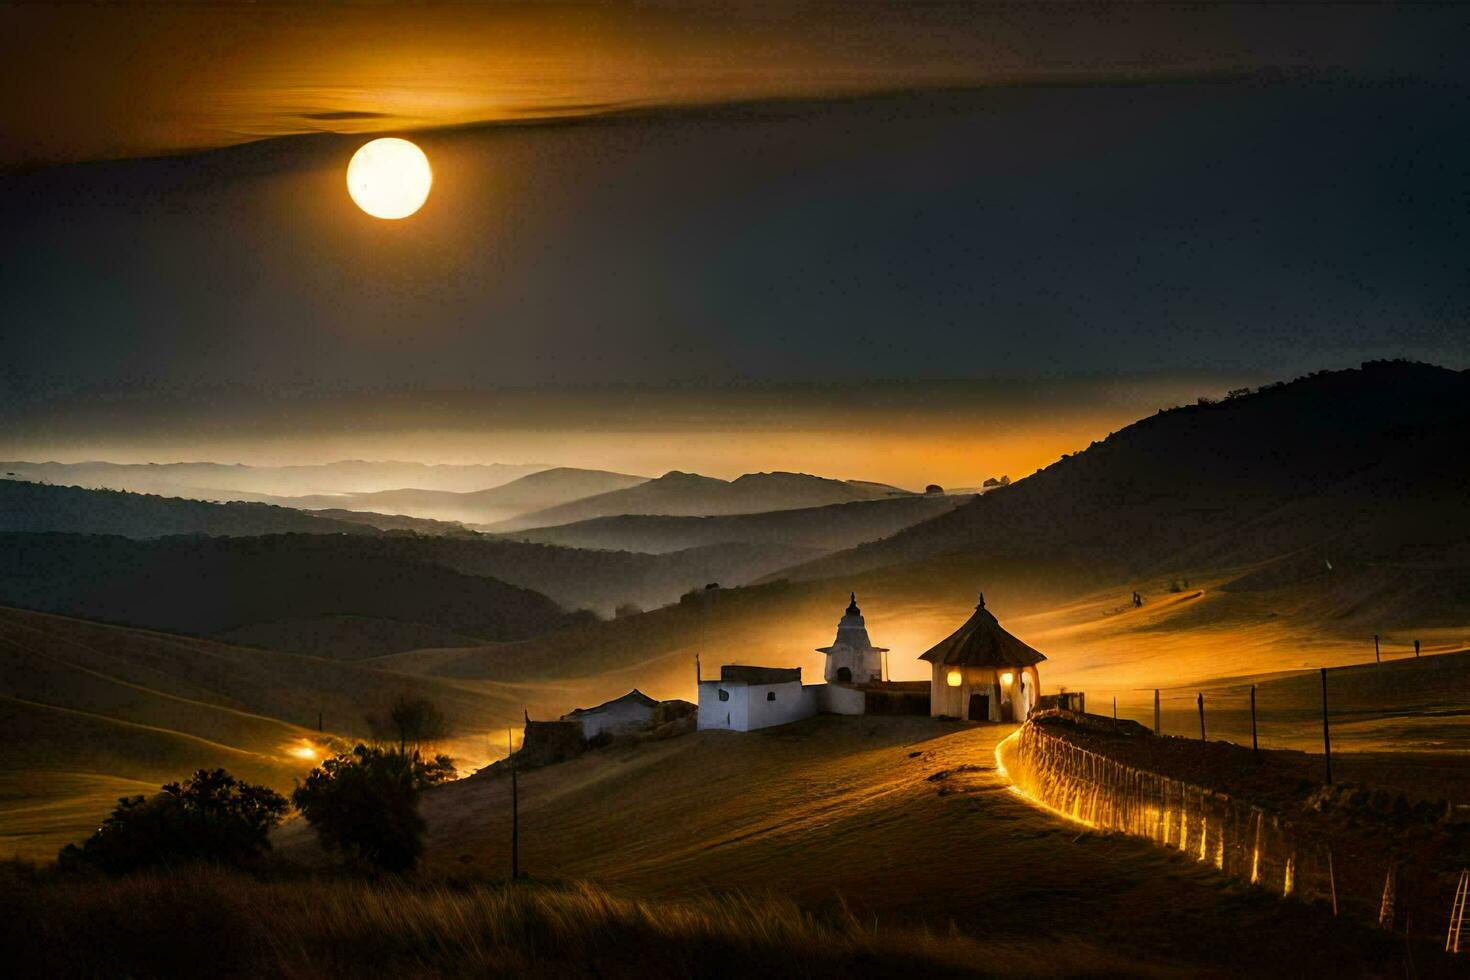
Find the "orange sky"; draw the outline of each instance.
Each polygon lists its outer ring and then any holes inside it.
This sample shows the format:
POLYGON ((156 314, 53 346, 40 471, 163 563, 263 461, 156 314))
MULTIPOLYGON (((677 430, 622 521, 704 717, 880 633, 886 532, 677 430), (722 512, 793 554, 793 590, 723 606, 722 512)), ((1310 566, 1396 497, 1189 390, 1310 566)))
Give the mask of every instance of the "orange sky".
POLYGON ((151 404, 139 395, 78 400, 0 436, 0 458, 139 462, 199 460, 269 464, 309 463, 343 459, 398 459, 436 463, 531 462, 605 469, 655 476, 675 468, 728 479, 746 472, 784 470, 889 483, 918 490, 932 481, 951 488, 977 485, 990 476, 1020 478, 1156 410, 1221 394, 1241 381, 1233 378, 1184 377, 1119 379, 1058 379, 1030 382, 876 382, 835 387, 808 386, 543 388, 483 393, 411 393, 278 403, 264 409, 252 398, 236 406, 222 396, 151 404))

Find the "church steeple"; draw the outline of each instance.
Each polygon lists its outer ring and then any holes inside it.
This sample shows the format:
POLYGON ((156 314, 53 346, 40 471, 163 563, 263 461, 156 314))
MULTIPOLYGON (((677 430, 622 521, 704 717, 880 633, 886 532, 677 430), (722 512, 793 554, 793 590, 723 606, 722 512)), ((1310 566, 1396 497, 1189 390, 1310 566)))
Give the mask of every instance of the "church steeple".
POLYGON ((827 655, 827 664, 823 675, 830 682, 863 684, 883 680, 882 655, 887 649, 873 646, 869 638, 861 611, 856 601, 855 592, 850 592, 850 601, 839 623, 834 644, 817 650, 827 655))

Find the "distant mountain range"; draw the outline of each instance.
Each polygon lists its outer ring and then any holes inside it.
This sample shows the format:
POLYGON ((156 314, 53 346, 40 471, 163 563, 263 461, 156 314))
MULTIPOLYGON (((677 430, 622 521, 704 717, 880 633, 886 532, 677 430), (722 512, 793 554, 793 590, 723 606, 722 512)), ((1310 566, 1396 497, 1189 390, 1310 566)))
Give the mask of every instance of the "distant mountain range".
MULTIPOLYGON (((589 608, 609 616, 620 606, 652 607, 674 601, 685 592, 715 581, 729 586, 747 583, 776 569, 808 560, 824 552, 766 534, 762 540, 732 540, 655 555, 622 550, 576 549, 482 535, 455 524, 406 517, 344 511, 314 513, 261 504, 219 503, 109 491, 0 481, 0 532, 22 532, 15 541, 46 532, 116 536, 144 540, 184 534, 276 541, 268 550, 282 577, 295 575, 297 560, 318 561, 323 550, 331 550, 342 563, 359 558, 401 563, 403 577, 412 576, 423 563, 534 589, 570 609, 589 608), (290 541, 310 535, 325 542, 290 541)), ((478 643, 487 637, 482 633, 429 633, 383 626, 377 631, 379 652, 411 647, 478 643)), ((288 633, 263 632, 258 623, 247 633, 202 632, 297 650, 306 642, 288 633)), ((118 606, 103 619, 166 628, 164 619, 124 615, 118 606)), ((36 592, 11 593, 8 601, 35 608, 36 592)), ((409 621, 456 630, 432 615, 426 620, 415 615, 409 621)), ((322 651, 330 646, 327 632, 309 641, 322 651)), ((54 611, 85 616, 81 607, 59 605, 54 611)), ((151 548, 138 547, 140 567, 146 567, 151 548)), ((359 650, 361 642, 343 633, 344 646, 359 650)), ((200 552, 213 552, 214 546, 202 540, 193 547, 200 552)), ((183 552, 191 547, 185 539, 174 543, 183 552)))
POLYGON ((510 519, 522 514, 646 483, 646 477, 593 470, 559 467, 533 473, 493 488, 462 492, 409 488, 363 493, 268 498, 271 503, 308 510, 341 509, 400 515, 468 524, 490 524, 510 519))
POLYGON ((968 496, 908 495, 762 513, 704 517, 641 515, 622 515, 509 533, 508 538, 569 547, 637 551, 658 554, 731 542, 780 544, 823 551, 843 550, 864 542, 878 540, 966 503, 968 496))
POLYGON ((288 495, 357 493, 411 487, 448 491, 469 491, 495 487, 550 467, 540 464, 427 464, 415 462, 346 460, 323 464, 272 466, 194 462, 127 464, 94 461, 77 463, 0 461, 0 477, 72 486, 113 489, 211 500, 248 499, 231 494, 288 495))
POLYGON ((836 480, 806 474, 782 472, 747 474, 729 481, 674 470, 658 478, 627 488, 524 514, 516 518, 487 526, 486 531, 503 532, 568 524, 603 517, 625 515, 710 516, 770 512, 905 495, 909 492, 883 484, 836 480))

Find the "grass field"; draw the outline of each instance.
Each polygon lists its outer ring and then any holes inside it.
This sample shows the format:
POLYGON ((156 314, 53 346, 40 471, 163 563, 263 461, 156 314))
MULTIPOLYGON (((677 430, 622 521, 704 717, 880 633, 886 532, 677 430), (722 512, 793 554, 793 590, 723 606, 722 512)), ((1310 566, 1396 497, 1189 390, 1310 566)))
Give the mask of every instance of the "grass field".
POLYGON ((845 913, 814 915, 787 901, 710 896, 672 903, 620 897, 590 884, 457 885, 296 879, 262 881, 205 869, 112 881, 64 881, 13 867, 0 869, 0 941, 11 954, 6 965, 26 975, 54 977, 227 975, 301 978, 380 975, 534 977, 894 976, 916 973, 929 977, 1088 975, 1151 975, 1123 956, 1074 944, 1041 946, 1022 937, 976 939, 950 933, 889 927, 845 913))
MULTIPOLYGON (((863 922, 957 933, 1003 947, 1018 942, 1043 951, 1055 949, 1063 965, 1095 953, 1099 967, 1122 956, 1130 968, 1194 975, 1361 975, 1367 967, 1392 965, 1402 953, 1392 942, 1335 920, 1320 910, 1222 880, 1196 863, 1125 838, 1092 834, 1035 809, 1009 792, 994 767, 994 747, 1010 726, 973 726, 920 718, 819 718, 787 728, 749 734, 707 732, 660 742, 615 746, 564 764, 526 773, 520 778, 522 868, 539 879, 590 880, 619 893, 660 901, 737 893, 760 899, 789 899, 822 915, 846 909, 863 922)), ((433 790, 423 804, 430 825, 429 874, 466 877, 501 877, 509 872, 510 784, 503 776, 481 775, 433 790)), ((295 823, 278 833, 278 849, 286 857, 311 858, 316 848, 307 827, 295 823)))

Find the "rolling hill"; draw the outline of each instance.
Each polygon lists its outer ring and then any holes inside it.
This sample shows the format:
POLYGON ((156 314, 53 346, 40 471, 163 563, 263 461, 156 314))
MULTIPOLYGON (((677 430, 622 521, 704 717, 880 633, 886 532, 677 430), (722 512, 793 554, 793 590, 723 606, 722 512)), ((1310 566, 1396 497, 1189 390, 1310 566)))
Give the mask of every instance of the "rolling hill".
POLYGON ((9 479, 0 481, 0 532, 59 532, 118 535, 133 538, 150 538, 178 534, 198 534, 216 536, 249 536, 285 533, 347 534, 374 534, 376 530, 365 523, 343 521, 277 506, 255 503, 219 503, 125 492, 45 485, 9 479))
POLYGON ((493 488, 462 492, 422 489, 393 489, 374 492, 275 498, 270 502, 306 510, 335 509, 370 511, 468 524, 491 524, 507 520, 525 513, 565 504, 581 499, 626 489, 647 482, 647 478, 603 471, 559 467, 539 471, 493 488))
MULTIPOLYGON (((296 551, 307 550, 315 562, 326 551, 336 551, 345 563, 360 555, 379 562, 404 562, 400 575, 411 578, 420 562, 470 575, 490 577, 544 593, 568 608, 590 608, 610 616, 620 605, 657 606, 674 601, 684 592, 716 581, 730 586, 747 583, 774 570, 821 555, 822 549, 781 542, 781 535, 768 535, 765 541, 705 545, 659 555, 550 546, 482 535, 459 524, 416 518, 347 511, 307 512, 260 504, 219 503, 0 480, 0 532, 109 534, 145 539, 181 534, 254 538, 282 533, 313 534, 325 539, 351 537, 355 542, 277 544, 272 553, 288 577, 296 551), (363 544, 364 537, 389 539, 378 545, 363 544)), ((243 642, 330 653, 339 642, 359 656, 417 647, 474 644, 488 636, 416 617, 408 627, 390 625, 399 616, 365 616, 361 612, 329 629, 318 629, 315 618, 284 614, 270 625, 254 621, 222 634, 243 642)), ((168 620, 128 617, 120 605, 103 618, 166 627, 168 620)), ((62 611, 85 612, 83 607, 65 606, 62 611)), ((16 592, 15 602, 32 603, 16 592)))
POLYGON ((1459 505, 1468 471, 1462 435, 1470 426, 1470 374, 1405 362, 1373 362, 1355 370, 1320 373, 1227 399, 1165 411, 1135 423, 1080 452, 955 510, 873 542, 779 573, 782 577, 813 578, 871 570, 959 552, 1001 560, 1065 555, 1094 564, 1122 580, 1164 569, 1262 561, 1305 549, 1343 561, 1454 554, 1464 559, 1470 536, 1459 505))
POLYGON ((267 636, 296 650, 347 657, 379 654, 434 638, 508 640, 563 627, 570 620, 556 603, 537 592, 382 550, 364 551, 353 544, 392 540, 332 535, 284 535, 256 538, 172 537, 139 542, 119 537, 60 534, 0 534, 0 603, 128 625, 210 636, 230 635, 242 630, 258 640, 267 636))
POLYGON ((157 791, 158 785, 200 767, 226 766, 238 775, 286 791, 337 740, 369 738, 374 732, 368 716, 382 716, 397 695, 430 698, 440 707, 454 733, 446 744, 461 759, 477 765, 488 749, 483 734, 518 717, 525 704, 539 711, 536 692, 390 674, 370 666, 107 625, 29 611, 0 608, 0 852, 49 859, 63 843, 77 840, 95 827, 119 795, 157 791), (319 712, 325 731, 317 731, 319 712))
MULTIPOLYGON (((1021 941, 1034 949, 1018 966, 985 960, 981 972, 995 976, 1033 969, 1043 975, 1298 976, 1388 968, 1402 957, 1401 944, 1382 944, 1369 929, 1352 927, 1323 908, 1230 884, 1207 864, 1139 840, 1087 831, 1008 793, 995 763, 995 746, 1011 726, 966 726, 933 718, 820 718, 761 733, 704 732, 655 742, 618 744, 578 759, 519 775, 520 867, 535 879, 592 881, 617 892, 665 902, 715 892, 795 901, 799 906, 894 929, 925 928, 994 944, 1021 941)), ((497 878, 508 874, 511 782, 496 770, 436 788, 425 796, 429 872, 497 878)), ((309 830, 298 823, 277 832, 277 848, 290 857, 306 857, 316 850, 309 830)))
POLYGON ((17 461, 0 461, 0 476, 37 482, 215 500, 291 495, 366 492, 409 486, 448 491, 477 490, 494 487, 548 467, 538 464, 427 464, 415 462, 346 460, 322 464, 267 466, 196 462, 126 464, 96 461, 73 463, 17 461))
POLYGON ((621 515, 507 534, 514 539, 571 547, 634 551, 658 554, 689 548, 733 542, 749 544, 772 543, 824 551, 842 550, 867 541, 877 540, 958 506, 967 498, 938 495, 912 495, 754 514, 704 517, 646 515, 621 515))
POLYGON ((863 500, 874 500, 907 492, 880 484, 836 480, 804 474, 782 472, 746 474, 731 481, 674 471, 634 487, 593 496, 567 504, 535 511, 484 528, 491 531, 504 532, 559 525, 603 517, 631 514, 642 515, 707 516, 756 513, 821 506, 863 500))

